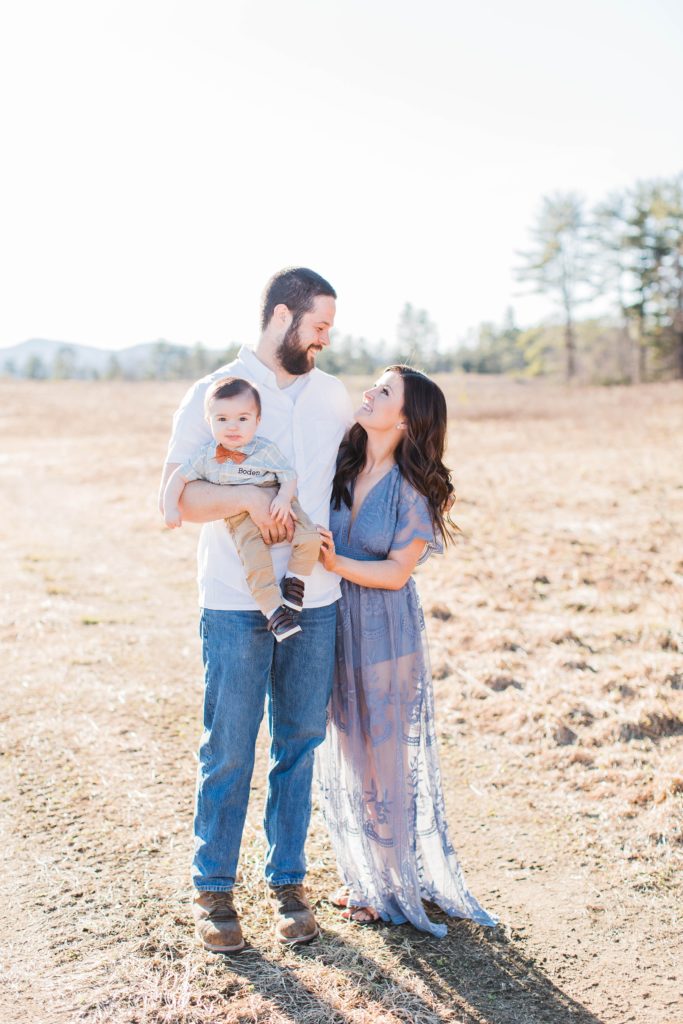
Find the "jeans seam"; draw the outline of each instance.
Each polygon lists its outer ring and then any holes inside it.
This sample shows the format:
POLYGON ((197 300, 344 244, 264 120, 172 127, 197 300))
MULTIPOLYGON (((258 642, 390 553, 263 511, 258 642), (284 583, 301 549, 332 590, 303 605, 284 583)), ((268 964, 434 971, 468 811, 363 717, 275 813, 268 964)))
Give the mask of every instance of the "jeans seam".
MULTIPOLYGON (((276 725, 276 715, 277 709, 276 705, 275 686, 274 655, 270 667, 270 687, 271 709, 270 738, 271 750, 274 745, 277 732, 276 725)), ((273 814, 269 816, 269 838, 267 858, 269 857, 273 846, 278 840, 277 832, 273 837, 277 815, 273 814)), ((270 796, 270 783, 268 783, 268 790, 270 796)), ((269 775, 271 767, 269 764, 269 775)))
POLYGON ((276 709, 275 688, 274 684, 275 680, 274 659, 271 659, 270 672, 271 704, 272 711, 271 734, 271 741, 276 733, 276 709))

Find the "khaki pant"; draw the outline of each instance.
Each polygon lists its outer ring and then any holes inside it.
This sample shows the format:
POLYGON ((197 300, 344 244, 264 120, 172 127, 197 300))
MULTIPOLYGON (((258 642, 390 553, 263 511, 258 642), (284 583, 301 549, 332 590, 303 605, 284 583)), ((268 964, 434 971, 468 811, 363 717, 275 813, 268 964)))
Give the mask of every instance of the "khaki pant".
MULTIPOLYGON (((248 514, 244 512, 224 519, 231 534, 244 569, 248 586, 261 612, 266 615, 282 604, 282 595, 275 579, 270 549, 263 540, 261 533, 248 514)), ((295 498, 292 503, 292 509, 297 517, 292 544, 292 551, 287 570, 298 577, 310 575, 318 558, 320 547, 320 537, 313 523, 295 498)))

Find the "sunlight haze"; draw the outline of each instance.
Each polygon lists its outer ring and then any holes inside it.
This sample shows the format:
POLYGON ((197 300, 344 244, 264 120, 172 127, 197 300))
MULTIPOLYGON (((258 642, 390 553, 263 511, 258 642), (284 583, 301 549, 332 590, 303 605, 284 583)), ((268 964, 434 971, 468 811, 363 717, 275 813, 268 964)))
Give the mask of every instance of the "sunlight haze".
POLYGON ((679 62, 683 32, 683 7, 673 0, 642 4, 612 0, 579 0, 570 7, 525 0, 514 4, 329 0, 240 2, 26 2, 4 8, 0 18, 0 79, 3 93, 2 238, 3 301, 0 307, 0 347, 35 337, 117 348, 160 338, 217 347, 257 338, 259 293, 271 272, 286 264, 308 264, 332 281, 339 294, 337 329, 369 339, 393 341, 403 303, 426 308, 437 324, 442 345, 451 346, 482 320, 500 320, 511 304, 520 323, 530 323, 552 311, 545 301, 523 297, 512 270, 544 194, 569 190, 584 194, 590 204, 639 180, 681 171, 679 62))

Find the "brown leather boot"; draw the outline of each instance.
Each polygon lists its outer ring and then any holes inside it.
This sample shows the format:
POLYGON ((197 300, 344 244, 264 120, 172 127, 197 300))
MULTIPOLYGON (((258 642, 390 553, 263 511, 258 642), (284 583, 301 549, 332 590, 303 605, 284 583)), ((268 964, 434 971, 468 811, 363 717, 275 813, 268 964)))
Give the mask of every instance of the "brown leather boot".
POLYGON ((193 913, 197 933, 205 949, 214 952, 224 952, 235 953, 244 949, 245 945, 238 916, 234 906, 233 894, 229 891, 197 891, 193 903, 193 913))
POLYGON ((316 938, 319 933, 317 924, 302 884, 289 884, 270 888, 270 896, 276 917, 275 933, 278 941, 284 944, 306 943, 316 938))

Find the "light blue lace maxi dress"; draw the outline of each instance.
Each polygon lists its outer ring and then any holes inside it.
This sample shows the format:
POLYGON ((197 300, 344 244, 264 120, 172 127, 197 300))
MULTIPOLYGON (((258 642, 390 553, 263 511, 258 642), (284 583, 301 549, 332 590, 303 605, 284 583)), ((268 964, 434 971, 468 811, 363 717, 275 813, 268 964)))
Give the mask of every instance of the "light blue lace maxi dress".
MULTIPOLYGON (((469 891, 448 834, 436 742, 432 687, 423 616, 413 577, 398 591, 366 588, 343 580, 337 618, 335 677, 327 736, 316 757, 322 809, 343 881, 350 891, 350 904, 375 907, 383 919, 397 924, 407 922, 440 938, 446 934, 446 926, 429 921, 421 900, 437 903, 447 914, 490 926, 497 924, 469 891)), ((427 544, 421 562, 433 551, 443 551, 435 538, 426 501, 401 475, 396 465, 367 495, 352 524, 349 508, 332 509, 330 526, 338 553, 359 560, 380 560, 419 537, 427 544)))

